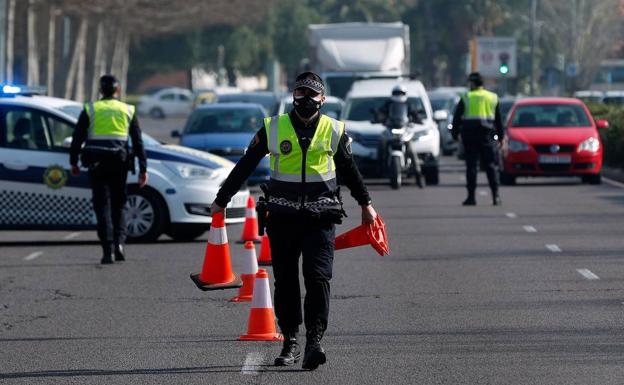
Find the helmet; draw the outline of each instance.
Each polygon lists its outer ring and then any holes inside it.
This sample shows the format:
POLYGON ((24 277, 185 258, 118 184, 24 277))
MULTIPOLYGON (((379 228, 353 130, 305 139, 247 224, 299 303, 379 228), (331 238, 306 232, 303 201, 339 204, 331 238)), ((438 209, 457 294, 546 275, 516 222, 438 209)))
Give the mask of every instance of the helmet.
POLYGON ((407 95, 407 90, 405 86, 401 84, 397 85, 392 89, 392 95, 395 96, 403 96, 407 95))

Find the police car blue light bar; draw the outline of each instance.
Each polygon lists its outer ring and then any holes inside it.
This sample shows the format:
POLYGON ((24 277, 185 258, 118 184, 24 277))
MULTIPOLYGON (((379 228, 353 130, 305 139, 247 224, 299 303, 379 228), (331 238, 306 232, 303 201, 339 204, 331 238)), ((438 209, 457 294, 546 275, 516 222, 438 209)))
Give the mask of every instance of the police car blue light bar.
POLYGON ((17 86, 8 85, 4 85, 2 88, 2 93, 7 94, 19 94, 22 90, 22 88, 17 86))
POLYGON ((36 86, 12 85, 6 84, 8 85, 2 85, 0 89, 0 95, 7 97, 12 97, 20 95, 22 96, 43 95, 47 94, 47 88, 43 86, 36 86))

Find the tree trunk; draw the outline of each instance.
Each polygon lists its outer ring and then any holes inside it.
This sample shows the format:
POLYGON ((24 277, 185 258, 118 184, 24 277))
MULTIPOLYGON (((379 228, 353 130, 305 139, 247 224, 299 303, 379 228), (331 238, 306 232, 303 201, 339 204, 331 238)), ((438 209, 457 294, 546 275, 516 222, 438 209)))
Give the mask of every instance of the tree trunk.
POLYGON ((129 63, 129 55, 130 37, 128 32, 125 32, 123 41, 121 57, 122 58, 120 71, 119 76, 120 76, 119 80, 121 85, 121 93, 120 97, 125 100, 127 93, 127 79, 129 63))
POLYGON ((35 8, 36 0, 29 0, 27 15, 28 43, 28 71, 27 82, 28 86, 39 86, 39 57, 37 47, 36 15, 35 8))
POLYGON ((7 22, 7 32, 6 73, 6 80, 10 85, 13 81, 14 51, 14 42, 15 20, 15 16, 16 0, 9 0, 7 22))
POLYGON ((95 55, 93 66, 93 75, 91 91, 91 100, 97 100, 99 93, 99 79, 104 73, 106 68, 105 55, 106 50, 105 43, 105 33, 104 22, 101 21, 98 23, 96 37, 95 55))
POLYGON ((54 97, 55 60, 56 58, 55 52, 56 53, 55 47, 56 41, 56 23, 57 9, 51 4, 49 11, 49 20, 48 43, 47 73, 47 94, 54 97))
POLYGON ((81 51, 81 47, 84 43, 86 39, 87 31, 87 22, 84 18, 81 21, 72 56, 70 67, 67 75, 65 87, 65 99, 72 99, 73 90, 74 90, 76 74, 79 63, 81 51))
POLYGON ((78 58, 75 89, 75 100, 80 102, 84 102, 86 84, 85 83, 85 69, 86 65, 87 45, 88 19, 84 18, 79 31, 78 37, 78 58))

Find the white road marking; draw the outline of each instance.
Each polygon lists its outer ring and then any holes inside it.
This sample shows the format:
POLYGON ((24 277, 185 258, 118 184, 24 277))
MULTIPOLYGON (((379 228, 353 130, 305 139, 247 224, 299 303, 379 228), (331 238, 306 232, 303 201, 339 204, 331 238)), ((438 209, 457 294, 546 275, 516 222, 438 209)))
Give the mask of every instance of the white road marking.
POLYGON ((465 175, 461 175, 459 179, 461 180, 459 181, 465 182, 466 180, 466 179, 465 175))
POLYGON ((616 187, 623 188, 624 188, 624 183, 619 182, 603 176, 602 179, 606 183, 616 187))
POLYGON ((589 270, 587 269, 577 269, 577 272, 583 276, 585 278, 589 280, 599 280, 600 278, 595 274, 589 270))
POLYGON ((82 234, 79 232, 74 232, 69 234, 62 239, 66 240, 70 240, 76 238, 82 234))
POLYGON ((531 233, 536 233, 537 231, 537 230, 534 226, 528 225, 523 226, 523 228, 526 232, 531 233))
POLYGON ((260 367, 264 360, 264 355, 260 352, 251 352, 247 354, 247 355, 243 366, 241 370, 241 374, 252 375, 258 375, 260 371, 260 367))
POLYGON ((558 245, 554 244, 548 244, 544 246, 549 250, 554 253, 558 252, 562 252, 562 250, 558 245))
POLYGON ((483 190, 480 190, 479 193, 480 196, 486 196, 488 195, 487 191, 483 190))
POLYGON ((517 218, 517 214, 516 214, 512 212, 509 212, 505 214, 508 218, 517 218))
POLYGON ((43 253, 42 251, 38 251, 30 254, 23 259, 26 261, 30 261, 35 259, 42 255, 43 253))

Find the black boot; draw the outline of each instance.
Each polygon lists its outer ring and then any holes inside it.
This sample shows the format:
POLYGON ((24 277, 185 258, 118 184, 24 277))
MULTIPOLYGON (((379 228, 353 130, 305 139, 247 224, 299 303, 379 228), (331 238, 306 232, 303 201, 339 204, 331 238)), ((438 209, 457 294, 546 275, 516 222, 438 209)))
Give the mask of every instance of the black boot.
POLYGON ((470 192, 469 191, 467 199, 463 201, 462 205, 465 206, 474 206, 476 205, 476 201, 474 192, 470 192))
POLYGON ((299 345, 297 341, 296 333, 284 333, 284 339, 283 348, 279 356, 275 359, 274 364, 276 366, 290 366, 294 364, 300 360, 301 356, 301 351, 299 345))
POLYGON ((324 349, 320 345, 320 341, 323 335, 323 332, 316 330, 311 330, 306 332, 306 343, 304 356, 302 366, 303 369, 314 370, 318 368, 318 366, 324 364, 326 361, 326 355, 324 349))
POLYGON ((500 197, 496 192, 494 195, 493 193, 492 203, 494 206, 498 206, 502 204, 502 202, 500 197))
POLYGON ((115 248, 115 253, 114 251, 115 257, 115 261, 125 261, 125 256, 124 249, 122 245, 117 245, 115 248))
POLYGON ((104 246, 103 249, 103 256, 101 260, 101 264, 113 264, 113 247, 111 246, 104 246))

